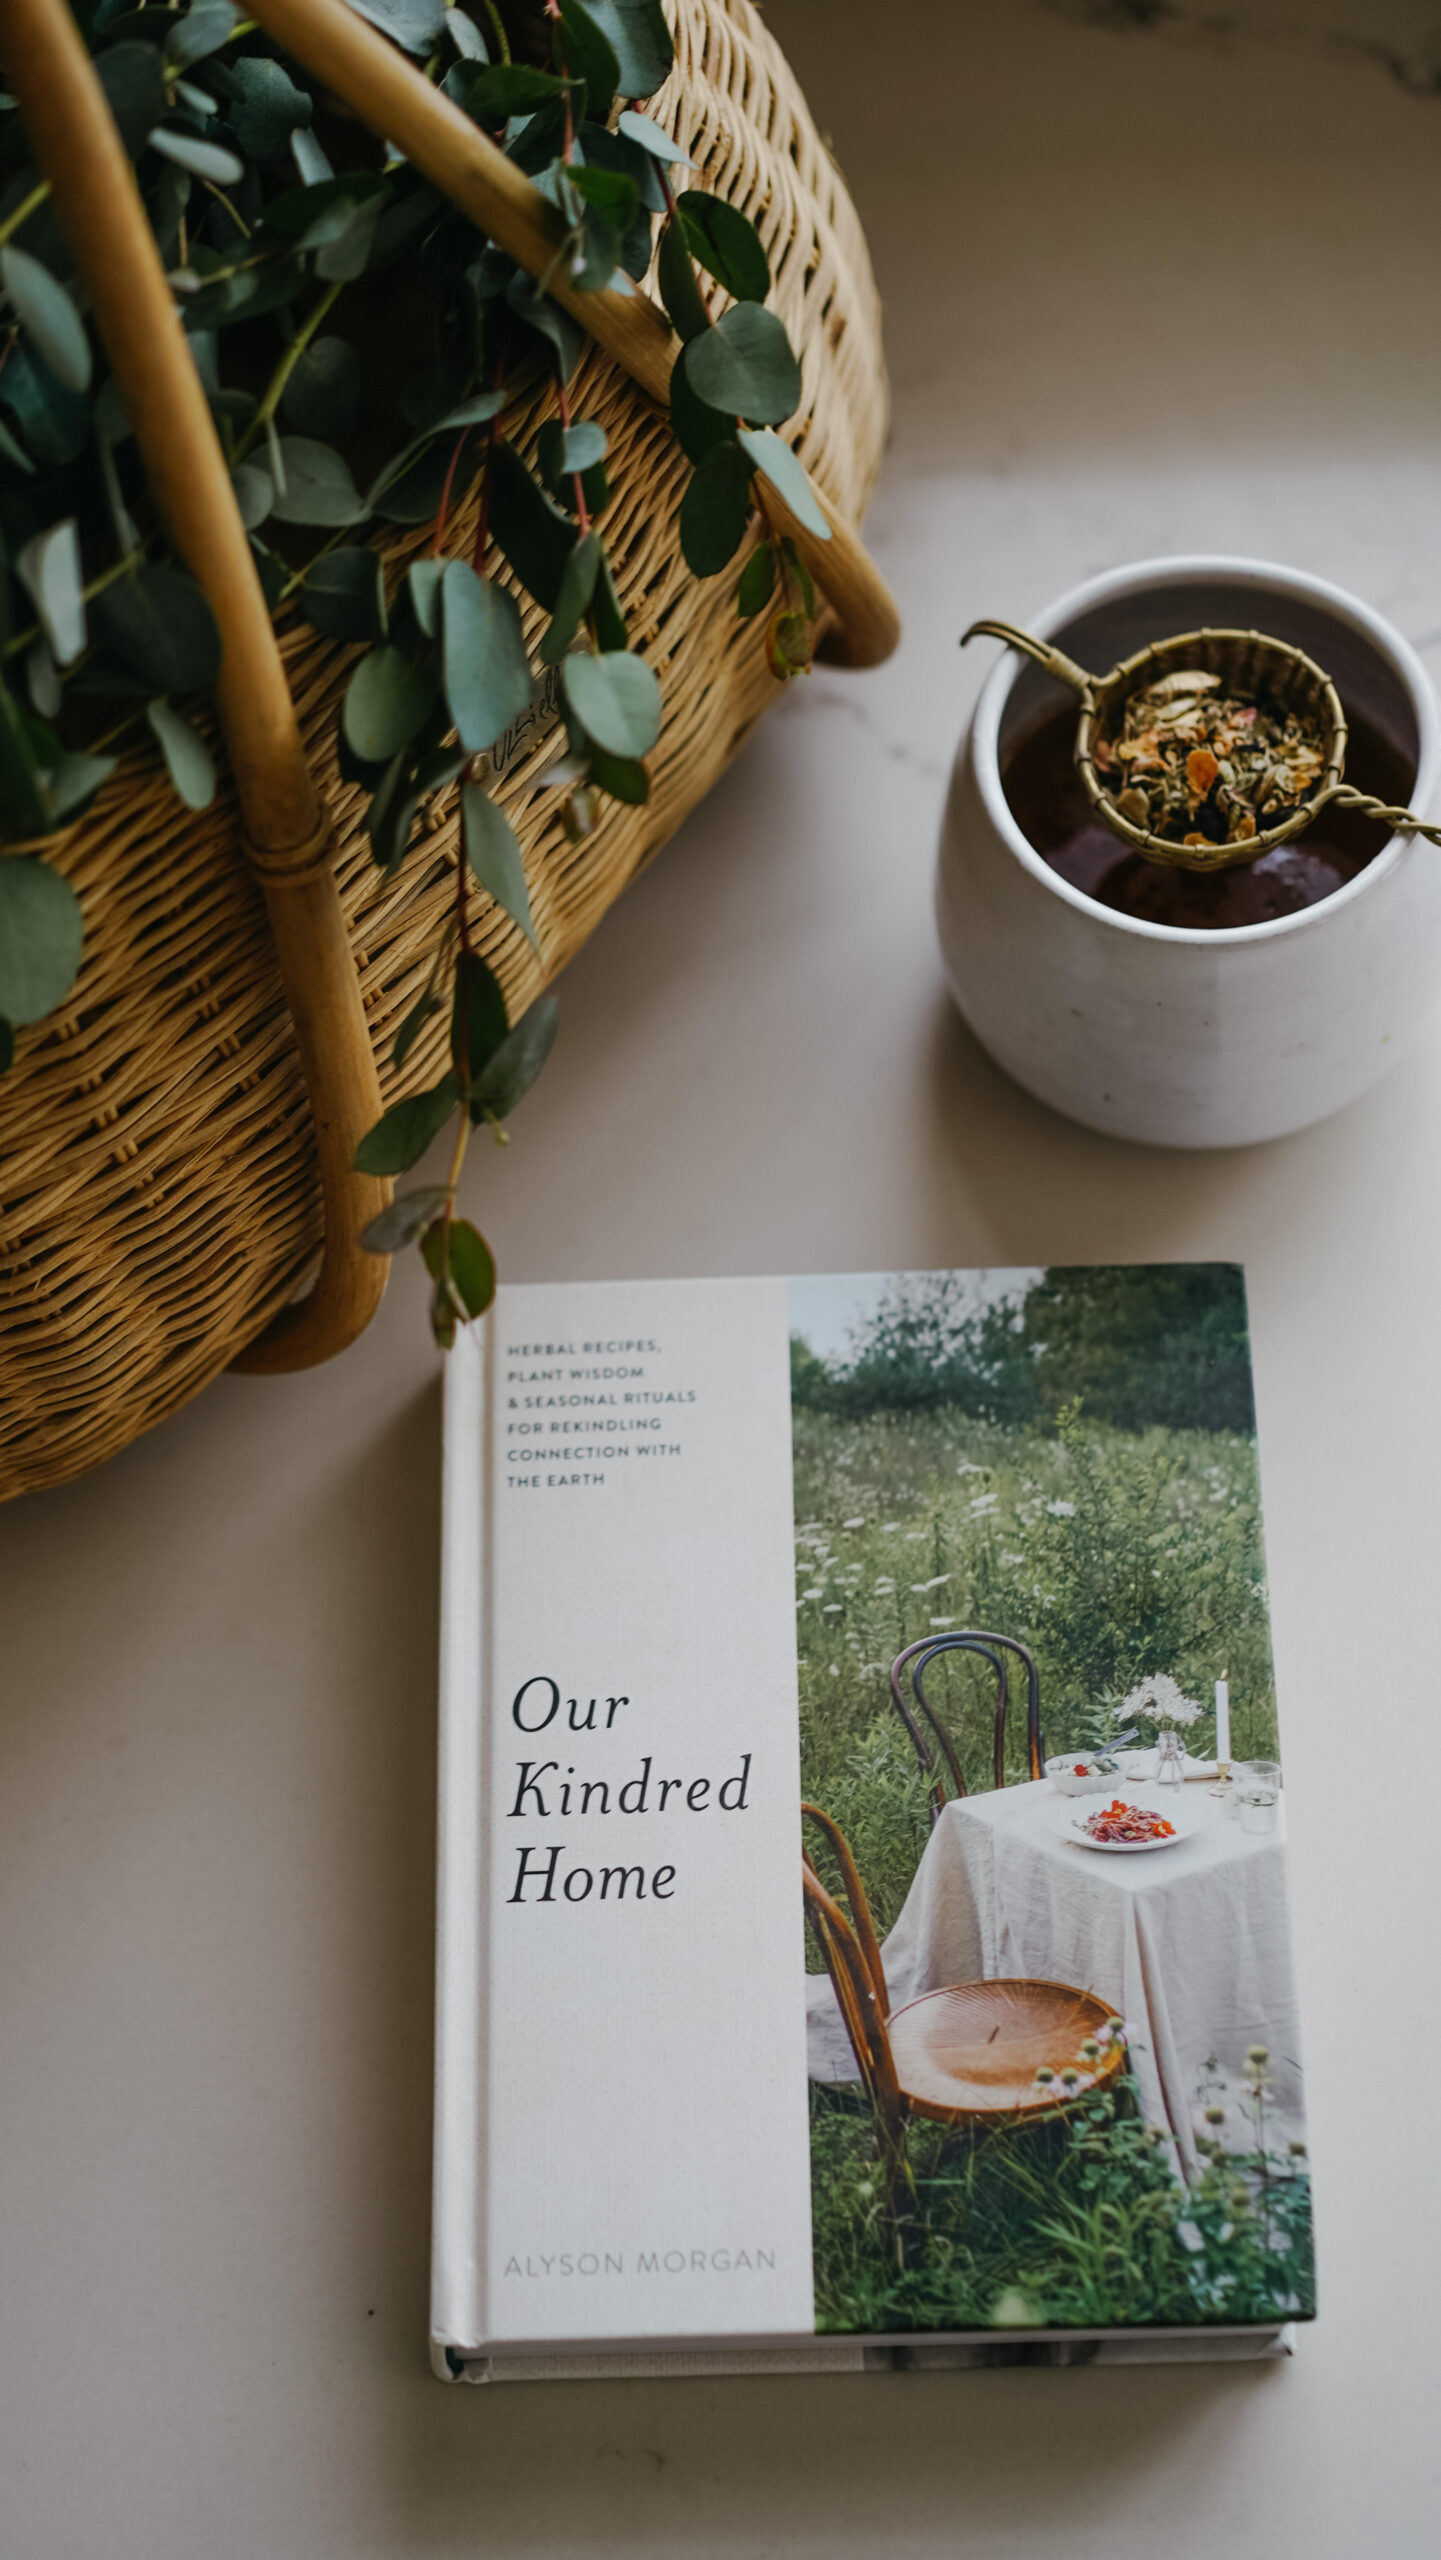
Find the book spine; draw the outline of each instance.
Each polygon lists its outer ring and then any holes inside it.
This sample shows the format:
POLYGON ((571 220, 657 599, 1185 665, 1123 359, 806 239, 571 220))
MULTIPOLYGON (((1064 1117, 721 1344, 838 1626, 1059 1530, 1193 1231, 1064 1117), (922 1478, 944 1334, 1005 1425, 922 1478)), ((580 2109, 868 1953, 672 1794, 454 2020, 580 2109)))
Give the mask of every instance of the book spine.
POLYGON ((445 1367, 443 1442, 443 1522, 438 1750, 437 1941, 431 2331, 435 2349, 473 2347, 487 2335, 486 2162, 488 2031, 483 1916, 488 1906, 486 1874, 488 1825, 482 1820, 485 1668, 489 1653, 488 1552, 491 1507, 490 1322, 486 1318, 460 1331, 445 1367))

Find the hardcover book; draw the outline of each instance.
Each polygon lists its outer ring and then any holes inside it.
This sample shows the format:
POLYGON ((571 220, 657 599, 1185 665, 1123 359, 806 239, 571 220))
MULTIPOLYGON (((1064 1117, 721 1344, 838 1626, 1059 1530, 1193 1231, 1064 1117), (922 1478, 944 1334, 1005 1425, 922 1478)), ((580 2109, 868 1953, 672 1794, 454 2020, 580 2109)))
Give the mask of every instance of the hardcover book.
POLYGON ((1203 2358, 1277 2354, 1314 2307, 1309 2180, 1285 1876, 1285 1836, 1243 1279, 1232 1265, 1171 1265, 505 1287, 448 1358, 445 1417, 433 2362, 450 2379, 1203 2358))

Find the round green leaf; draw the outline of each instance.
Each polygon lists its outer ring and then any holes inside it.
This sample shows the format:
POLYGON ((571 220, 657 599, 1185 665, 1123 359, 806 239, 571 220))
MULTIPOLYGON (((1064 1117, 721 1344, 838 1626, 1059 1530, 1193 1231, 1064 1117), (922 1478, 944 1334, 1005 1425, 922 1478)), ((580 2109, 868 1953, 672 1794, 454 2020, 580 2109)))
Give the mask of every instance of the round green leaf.
POLYGON ((145 564, 121 578, 93 599, 90 609, 92 632, 108 659, 142 692, 172 694, 207 689, 215 682, 220 662, 220 636, 202 589, 184 571, 145 564))
POLYGON ((163 58, 156 44, 144 42, 124 42, 107 47, 94 61, 94 68, 130 159, 136 159, 149 133, 162 117, 167 106, 163 58))
POLYGON ((0 855, 0 1014, 10 1023, 26 1024, 42 1018, 62 1000, 72 986, 80 963, 83 929, 80 904, 68 882, 39 858, 0 855))
POLYGON ((691 165, 686 154, 652 118, 628 108, 619 116, 617 130, 621 135, 634 142, 654 159, 666 164, 691 165))
POLYGON ((69 665, 85 647, 86 621, 78 531, 74 517, 66 518, 29 540, 16 556, 15 567, 31 598, 57 666, 69 665))
POLYGON ((447 561, 441 582, 443 679, 446 698, 460 741, 471 753, 484 752, 531 704, 531 678, 518 607, 512 595, 480 576, 464 560, 447 561))
POLYGON ((244 178, 244 163, 232 152, 188 134, 176 133, 158 125, 148 136, 149 146, 181 168, 223 187, 237 184, 244 178))
POLYGON ((780 320, 770 311, 752 302, 738 302, 718 322, 685 346, 684 359, 688 380, 698 397, 709 406, 753 423, 774 423, 789 417, 798 405, 802 390, 801 370, 780 320))
POLYGON ((485 1240, 470 1221, 452 1220, 449 1239, 449 1273, 451 1284, 465 1309, 468 1318, 473 1319, 482 1314, 495 1298, 496 1272, 493 1256, 485 1240))
POLYGON ((767 541, 760 544, 747 561, 741 575, 737 591, 737 611, 742 618, 752 617, 766 606, 774 590, 776 571, 774 547, 767 541))
POLYGON ((683 499, 679 515, 679 532, 684 559, 697 576, 715 575, 732 559, 743 538, 752 512, 752 464, 737 442, 729 441, 713 447, 697 467, 683 499))
POLYGON ((358 422, 361 405, 361 367, 354 348, 340 337, 318 337, 297 359, 282 395, 281 412, 287 424, 305 436, 325 436, 352 432, 358 422))
POLYGON ((349 0, 359 15, 368 20, 406 51, 419 56, 429 53, 445 23, 444 0, 349 0))
POLYGON ((327 636, 346 641, 379 640, 386 636, 387 622, 382 561, 379 553, 363 547, 348 547, 325 554, 310 565, 299 591, 299 599, 309 621, 327 636))
POLYGON ((93 370, 86 330, 70 296, 39 260, 10 244, 0 251, 0 280, 27 335, 55 378, 67 390, 80 394, 88 390, 93 370))
POLYGON ((272 511, 279 521, 315 526, 340 527, 362 522, 368 512, 344 459, 330 447, 306 436, 287 436, 278 439, 279 471, 272 511), (278 485, 283 472, 284 488, 278 485))
POLYGON ((588 0, 589 14, 607 38, 618 60, 618 93, 626 98, 649 97, 662 86, 674 62, 674 47, 659 0, 588 0))
POLYGON ((469 1102, 473 1121, 505 1119, 538 1077, 552 1049, 558 1025, 558 1004, 555 996, 547 994, 534 1001, 494 1054, 472 1090, 469 1102))
POLYGON ((420 1158, 444 1126, 460 1097, 456 1076, 448 1072, 434 1088, 394 1103, 362 1138, 351 1161, 355 1170, 389 1177, 409 1170, 420 1158))
POLYGON ((435 695, 429 676, 390 645, 371 650, 354 669, 346 694, 342 714, 345 738, 356 755, 367 763, 389 763, 420 729, 434 705, 435 695))
POLYGON ((400 1195, 366 1225, 361 1237, 362 1249, 375 1254, 392 1254, 413 1241, 431 1225, 443 1208, 447 1195, 444 1185, 422 1187, 400 1195))
POLYGON ((273 502, 273 483, 268 472, 261 466, 252 462, 241 462, 231 470, 231 483, 242 524, 248 532, 257 529, 270 514, 273 502))
POLYGON ((147 705, 147 720, 161 747, 173 785, 182 801, 194 811, 208 807, 215 797, 216 769, 208 747, 195 729, 162 696, 147 705))
POLYGON ((659 734, 661 715, 661 692, 655 675, 642 659, 628 652, 610 652, 598 655, 581 654, 565 659, 561 676, 567 701, 581 727, 602 747, 623 758, 642 758, 654 745, 659 734))
POLYGON ((800 458, 770 429, 742 430, 738 440, 756 468, 770 481, 800 523, 820 539, 830 540, 830 526, 819 504, 800 458))
POLYGON ((767 255, 754 227, 746 216, 719 197, 692 188, 679 196, 678 207, 690 251, 727 292, 740 302, 763 303, 770 290, 771 278, 767 255))
POLYGON ((466 855, 473 872, 492 899, 512 918, 538 950, 538 937, 530 904, 522 850, 510 821, 498 804, 478 785, 466 784, 461 793, 462 822, 466 855))

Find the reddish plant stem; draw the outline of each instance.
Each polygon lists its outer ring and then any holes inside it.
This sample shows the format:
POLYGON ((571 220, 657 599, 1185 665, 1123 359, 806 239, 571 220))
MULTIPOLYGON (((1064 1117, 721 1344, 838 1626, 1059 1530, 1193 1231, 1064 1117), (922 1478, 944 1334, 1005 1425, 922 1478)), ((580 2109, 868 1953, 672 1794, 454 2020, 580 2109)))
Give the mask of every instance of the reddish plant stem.
MULTIPOLYGON (((584 492, 582 475, 577 472, 571 475, 581 538, 585 538, 592 530, 584 492)), ((557 399, 563 430, 568 432, 571 424, 571 415, 566 383, 557 374, 557 399)))

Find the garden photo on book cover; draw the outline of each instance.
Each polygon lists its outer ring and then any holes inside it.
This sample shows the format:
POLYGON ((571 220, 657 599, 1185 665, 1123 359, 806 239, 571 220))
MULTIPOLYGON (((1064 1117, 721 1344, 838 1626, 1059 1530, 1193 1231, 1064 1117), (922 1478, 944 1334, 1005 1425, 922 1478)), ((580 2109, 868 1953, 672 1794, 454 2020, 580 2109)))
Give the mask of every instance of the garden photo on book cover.
POLYGON ((792 1281, 790 1304, 816 2325, 828 2333, 1277 2323, 1314 2311, 1309 2178, 1286 1889, 1284 1820, 1243 1275, 1234 1265, 1170 1265, 855 1276, 792 1281))

